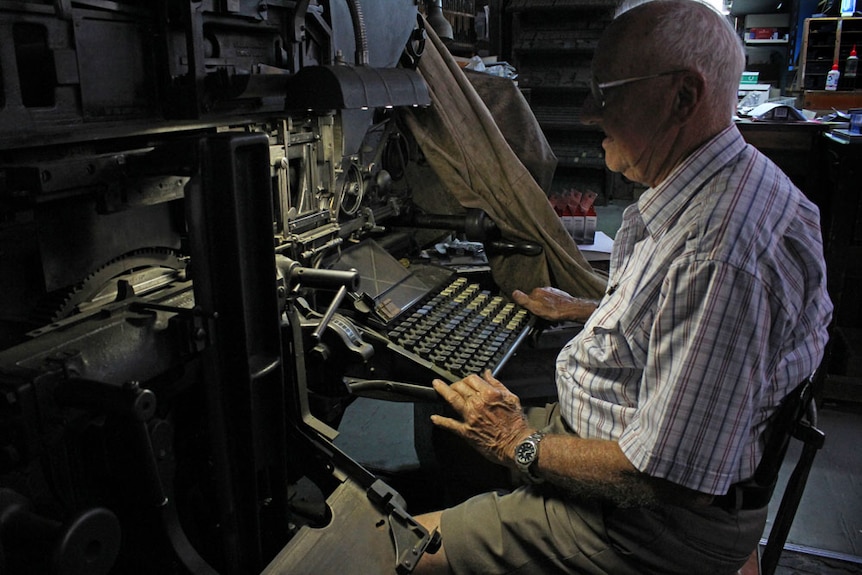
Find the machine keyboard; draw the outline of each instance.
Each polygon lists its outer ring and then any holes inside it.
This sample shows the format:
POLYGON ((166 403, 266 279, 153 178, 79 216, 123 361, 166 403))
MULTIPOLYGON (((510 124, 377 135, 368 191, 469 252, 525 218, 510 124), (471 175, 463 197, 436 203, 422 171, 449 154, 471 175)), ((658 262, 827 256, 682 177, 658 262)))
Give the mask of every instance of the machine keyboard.
POLYGON ((495 295, 464 277, 457 277, 436 292, 431 294, 391 328, 387 333, 391 341, 458 378, 489 369, 496 374, 531 328, 531 315, 524 309, 499 295, 495 295))

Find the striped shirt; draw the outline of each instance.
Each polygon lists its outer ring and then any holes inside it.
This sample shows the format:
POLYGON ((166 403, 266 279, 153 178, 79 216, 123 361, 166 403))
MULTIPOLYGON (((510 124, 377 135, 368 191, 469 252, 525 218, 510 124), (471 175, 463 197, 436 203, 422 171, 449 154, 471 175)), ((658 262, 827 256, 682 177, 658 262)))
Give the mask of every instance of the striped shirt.
POLYGON ((833 306, 826 292, 826 277, 818 210, 771 161, 745 142, 735 126, 730 126, 689 156, 660 185, 649 189, 626 211, 612 251, 608 293, 581 332, 563 348, 557 360, 557 384, 563 416, 579 436, 616 440, 631 463, 641 471, 708 494, 724 494, 731 484, 750 477, 760 459, 765 421, 783 397, 816 369, 822 357, 833 306))

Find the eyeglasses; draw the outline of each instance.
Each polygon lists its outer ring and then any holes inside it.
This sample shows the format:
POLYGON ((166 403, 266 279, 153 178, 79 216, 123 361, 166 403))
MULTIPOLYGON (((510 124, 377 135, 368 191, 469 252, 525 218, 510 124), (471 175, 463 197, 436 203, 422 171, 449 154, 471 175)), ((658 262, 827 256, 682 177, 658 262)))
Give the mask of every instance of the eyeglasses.
POLYGON ((600 109, 604 109, 606 104, 603 89, 621 86, 627 84, 644 80, 656 78, 685 71, 686 70, 678 69, 649 75, 634 77, 607 82, 602 83, 598 83, 594 76, 591 77, 590 82, 591 95, 593 99, 598 105, 600 109))

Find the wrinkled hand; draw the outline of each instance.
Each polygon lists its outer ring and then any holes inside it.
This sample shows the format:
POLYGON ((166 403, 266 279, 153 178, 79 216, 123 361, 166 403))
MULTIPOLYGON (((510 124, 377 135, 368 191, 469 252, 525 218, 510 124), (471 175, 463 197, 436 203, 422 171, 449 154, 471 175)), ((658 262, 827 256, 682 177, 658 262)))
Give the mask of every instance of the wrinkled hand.
POLYGON ((580 321, 585 321, 597 307, 597 301, 572 296, 564 291, 553 287, 537 287, 532 290, 529 295, 519 290, 515 290, 512 295, 514 301, 534 314, 549 321, 561 321, 565 320, 580 321))
POLYGON ((525 419, 519 398, 492 376, 490 370, 485 370, 483 377, 473 374, 449 386, 440 380, 433 380, 433 388, 461 415, 462 421, 433 414, 431 418, 435 425, 449 430, 465 439, 478 451, 489 460, 513 467, 514 447, 532 432, 525 419))

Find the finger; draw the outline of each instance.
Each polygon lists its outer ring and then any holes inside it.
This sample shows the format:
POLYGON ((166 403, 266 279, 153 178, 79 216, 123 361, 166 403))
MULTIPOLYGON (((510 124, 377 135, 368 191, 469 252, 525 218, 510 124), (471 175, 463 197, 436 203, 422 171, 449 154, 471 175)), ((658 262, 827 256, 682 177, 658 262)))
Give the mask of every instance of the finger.
POLYGON ((473 395, 471 394, 481 393, 486 386, 486 384, 482 377, 474 373, 461 380, 466 388, 465 391, 467 395, 473 395))
POLYGON ((459 380, 449 385, 449 389, 451 394, 447 399, 451 405, 456 406, 453 402, 457 402, 459 408, 466 402, 468 398, 476 393, 464 380, 459 380))
POLYGON ((462 396, 440 379, 436 379, 432 381, 432 386, 442 398, 451 405, 454 400, 462 396))
POLYGON ((463 428, 465 427, 463 423, 453 419, 435 414, 431 416, 431 420, 434 425, 452 432, 460 436, 464 436, 463 428))
POLYGON ((453 383, 449 386, 452 391, 455 392, 465 400, 471 396, 476 394, 484 383, 480 377, 476 374, 471 374, 466 377, 453 383))
POLYGON ((508 391, 504 384, 495 378, 492 373, 491 369, 486 369, 483 373, 483 378, 486 383, 492 387, 499 390, 504 390, 508 391))

